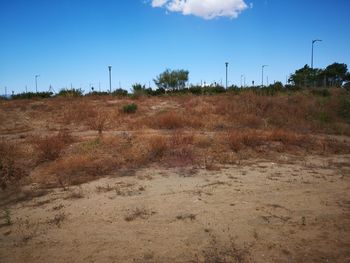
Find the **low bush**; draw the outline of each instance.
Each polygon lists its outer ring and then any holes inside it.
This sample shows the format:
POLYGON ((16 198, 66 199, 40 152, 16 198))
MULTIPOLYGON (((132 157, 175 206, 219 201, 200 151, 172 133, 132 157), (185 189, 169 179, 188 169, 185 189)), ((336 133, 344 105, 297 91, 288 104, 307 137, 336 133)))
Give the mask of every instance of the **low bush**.
POLYGON ((42 98, 48 98, 52 97, 53 93, 51 92, 35 92, 37 93, 31 92, 26 92, 22 93, 14 95, 11 96, 12 99, 25 99, 42 98))
POLYGON ((118 89, 117 89, 112 92, 112 96, 123 97, 127 96, 128 95, 128 91, 120 88, 118 89))
POLYGON ((96 116, 94 116, 88 119, 87 122, 88 127, 94 130, 99 131, 97 132, 101 135, 103 131, 106 127, 108 125, 110 118, 109 114, 110 113, 99 110, 100 111, 96 110, 97 113, 96 116))
POLYGON ((138 106, 134 103, 126 105, 123 108, 123 112, 127 114, 131 114, 136 112, 138 108, 138 106))
POLYGON ((91 97, 92 96, 108 96, 109 94, 108 92, 94 91, 88 93, 84 96, 90 97, 89 96, 91 97))
POLYGON ((57 95, 57 96, 68 97, 79 97, 83 96, 83 90, 81 89, 77 89, 74 88, 70 89, 64 89, 60 90, 58 94, 57 95))

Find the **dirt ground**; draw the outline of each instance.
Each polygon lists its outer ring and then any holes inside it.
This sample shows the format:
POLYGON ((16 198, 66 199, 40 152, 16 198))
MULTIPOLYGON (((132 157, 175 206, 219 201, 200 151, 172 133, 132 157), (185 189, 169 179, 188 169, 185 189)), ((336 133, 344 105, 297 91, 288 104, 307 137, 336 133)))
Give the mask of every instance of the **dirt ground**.
POLYGON ((210 171, 193 167, 179 168, 160 168, 156 166, 138 170, 125 170, 93 182, 65 189, 51 189, 49 193, 21 202, 9 203, 6 218, 11 220, 11 225, 5 224, 0 225, 0 261, 4 263, 31 262, 176 262, 324 262, 350 262, 350 155, 294 157, 282 154, 276 163, 260 160, 246 160, 237 165, 224 165, 210 171))

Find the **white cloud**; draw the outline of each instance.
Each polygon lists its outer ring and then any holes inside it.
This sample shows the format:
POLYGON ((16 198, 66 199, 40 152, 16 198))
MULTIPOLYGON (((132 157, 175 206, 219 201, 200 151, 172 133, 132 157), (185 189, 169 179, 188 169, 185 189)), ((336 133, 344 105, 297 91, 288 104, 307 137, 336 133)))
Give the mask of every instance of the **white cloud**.
POLYGON ((237 18, 240 13, 249 7, 244 0, 152 0, 152 7, 163 7, 172 12, 180 12, 184 15, 193 15, 207 19, 212 19, 216 17, 222 17, 237 18))

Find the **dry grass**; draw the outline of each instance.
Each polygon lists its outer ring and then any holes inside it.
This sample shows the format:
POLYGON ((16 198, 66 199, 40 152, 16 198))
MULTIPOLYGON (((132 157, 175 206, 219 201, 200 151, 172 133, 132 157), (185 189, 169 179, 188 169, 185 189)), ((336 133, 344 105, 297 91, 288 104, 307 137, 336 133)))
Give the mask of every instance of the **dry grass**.
POLYGON ((8 142, 3 139, 0 139, 0 188, 3 189, 7 188, 10 185, 18 185, 23 178, 28 174, 28 169, 30 169, 31 165, 26 166, 28 160, 24 159, 28 156, 18 144, 12 142, 8 142))
POLYGON ((154 118, 150 120, 150 127, 157 129, 180 129, 186 127, 194 128, 198 128, 202 127, 203 123, 202 122, 202 117, 198 115, 194 115, 190 116, 188 114, 176 112, 177 111, 170 111, 168 112, 163 112, 158 115, 153 117, 154 118))
POLYGON ((222 241, 218 241, 215 236, 212 236, 212 239, 210 243, 202 252, 202 256, 198 257, 195 262, 200 263, 242 263, 251 262, 249 255, 249 250, 245 248, 241 249, 235 243, 232 238, 228 241, 224 242, 222 241))
POLYGON ((118 164, 111 158, 106 158, 90 155, 74 155, 67 158, 62 159, 54 163, 50 168, 51 173, 55 174, 60 185, 72 185, 79 184, 88 180, 106 175, 111 171, 118 168, 118 164))
POLYGON ((39 162, 50 161, 54 160, 58 158, 65 147, 75 141, 74 140, 74 139, 67 130, 62 130, 56 135, 52 136, 36 137, 32 139, 32 141, 36 150, 38 154, 38 160, 39 162))
POLYGON ((166 138, 163 136, 154 136, 150 138, 149 139, 149 152, 150 160, 157 160, 162 158, 168 149, 169 147, 166 138))
POLYGON ((298 155, 309 153, 318 154, 350 153, 349 143, 327 135, 350 135, 350 124, 344 115, 346 105, 340 103, 350 95, 343 91, 334 90, 329 98, 321 98, 306 92, 268 96, 260 96, 252 92, 244 92, 239 95, 228 94, 211 96, 141 97, 137 100, 138 112, 128 115, 119 113, 122 106, 134 102, 128 98, 116 99, 111 97, 87 98, 60 98, 44 100, 6 101, 0 103, 0 118, 4 120, 11 119, 11 123, 4 121, 0 130, 4 135, 4 139, 0 141, 0 153, 1 167, 0 182, 3 188, 30 174, 34 181, 48 185, 65 187, 112 173, 117 173, 119 169, 134 169, 154 164, 176 167, 199 165, 211 169, 217 169, 222 164, 233 164, 247 158, 270 158, 282 152, 298 155), (96 130, 101 136, 91 138, 91 130, 96 130), (28 130, 39 135, 33 138, 28 130), (75 138, 69 135, 74 133, 75 138))
POLYGON ((96 115, 92 117, 87 119, 87 124, 90 129, 98 131, 99 134, 101 135, 103 131, 110 122, 111 120, 110 114, 108 112, 99 110, 94 110, 96 111, 96 115))
POLYGON ((176 112, 172 111, 170 112, 161 113, 158 117, 157 115, 156 119, 150 124, 155 128, 164 129, 177 129, 185 127, 183 126, 185 125, 183 116, 176 112))
POLYGON ((138 207, 129 211, 127 215, 125 215, 124 220, 128 222, 133 221, 139 218, 142 219, 147 219, 152 215, 156 212, 154 212, 149 210, 143 207, 140 208, 138 207))

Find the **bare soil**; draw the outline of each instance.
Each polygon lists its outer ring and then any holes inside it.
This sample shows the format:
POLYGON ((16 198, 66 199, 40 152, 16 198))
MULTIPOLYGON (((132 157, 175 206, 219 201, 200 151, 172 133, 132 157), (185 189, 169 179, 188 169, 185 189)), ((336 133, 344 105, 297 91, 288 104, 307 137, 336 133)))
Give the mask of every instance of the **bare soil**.
MULTIPOLYGON (((324 156, 306 156, 301 159, 282 154, 276 163, 262 160, 246 160, 237 165, 224 165, 210 171, 194 167, 174 168, 161 168, 157 166, 141 169, 120 171, 107 177, 78 186, 72 186, 66 189, 51 189, 49 193, 20 202, 7 203, 11 225, 3 223, 0 227, 0 261, 4 263, 77 262, 284 262, 350 262, 350 155, 324 156)), ((35 185, 31 185, 31 191, 35 192, 35 185)))

